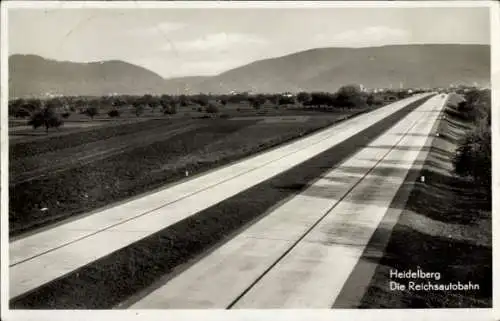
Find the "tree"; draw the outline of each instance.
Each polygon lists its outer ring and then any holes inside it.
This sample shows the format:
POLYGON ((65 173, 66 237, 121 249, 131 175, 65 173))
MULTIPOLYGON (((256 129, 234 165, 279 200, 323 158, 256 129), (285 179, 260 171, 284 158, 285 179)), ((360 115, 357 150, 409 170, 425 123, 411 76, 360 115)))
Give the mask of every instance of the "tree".
POLYGON ((85 114, 91 118, 93 120, 94 117, 99 114, 98 108, 95 106, 90 106, 85 109, 84 114, 85 114))
POLYGON ((323 92, 314 92, 312 93, 311 94, 311 98, 308 102, 304 103, 307 105, 319 107, 324 106, 332 106, 334 101, 334 98, 332 94, 323 92))
POLYGON ((164 112, 165 112, 165 110, 169 108, 170 104, 175 100, 170 96, 166 95, 162 95, 159 100, 159 104, 164 112))
POLYGON ((203 94, 199 94, 192 97, 192 101, 200 105, 201 106, 207 106, 209 103, 209 98, 207 95, 203 94))
POLYGON ((359 87, 355 85, 347 85, 341 87, 335 94, 335 105, 338 107, 344 107, 351 108, 364 106, 365 102, 363 98, 363 95, 359 87))
POLYGON ((87 107, 87 101, 83 98, 78 98, 74 100, 73 104, 74 105, 70 107, 70 111, 71 109, 74 113, 77 109, 81 111, 86 105, 87 107))
POLYGON ((260 108, 267 100, 267 98, 263 95, 258 95, 254 97, 249 97, 248 100, 254 109, 260 109, 260 108))
POLYGON ((283 105, 294 104, 295 102, 295 98, 293 96, 289 96, 281 95, 283 96, 279 97, 279 101, 278 103, 279 105, 283 105))
POLYGON ((142 96, 142 99, 143 103, 149 105, 154 99, 154 97, 150 94, 146 94, 142 96))
POLYGON ((163 106, 163 113, 165 114, 172 115, 177 113, 177 103, 173 101, 172 101, 167 105, 163 106))
POLYGON ((211 114, 215 114, 218 113, 219 110, 218 110, 217 106, 211 103, 210 102, 206 109, 206 112, 211 114))
POLYGON ((370 106, 378 106, 383 104, 383 102, 380 96, 376 94, 372 93, 371 93, 367 96, 366 103, 370 106))
POLYGON ((180 95, 178 98, 178 99, 180 106, 185 107, 187 107, 189 103, 189 100, 187 96, 185 95, 180 95))
POLYGON ((133 103, 134 111, 136 116, 138 117, 143 114, 144 110, 144 106, 141 101, 137 101, 133 103))
POLYGON ((151 109, 151 110, 153 114, 155 110, 159 105, 160 107, 160 104, 158 100, 155 99, 153 100, 149 103, 149 105, 151 109))
POLYGON ((297 96, 297 101, 302 104, 304 105, 308 103, 311 99, 311 94, 310 94, 307 92, 299 92, 297 96))
POLYGON ((112 101, 111 105, 115 108, 113 109, 117 109, 127 105, 127 103, 125 99, 121 97, 117 97, 112 101))
POLYGON ((260 109, 261 105, 260 101, 259 101, 256 99, 251 99, 250 102, 251 106, 255 109, 257 110, 260 109))
POLYGON ((43 126, 46 128, 46 132, 48 135, 49 128, 54 128, 58 129, 63 123, 62 121, 52 109, 45 106, 43 109, 34 113, 31 118, 27 125, 29 125, 36 129, 43 126))
POLYGON ((164 95, 161 95, 159 101, 160 99, 160 105, 162 101, 170 102, 171 101, 175 100, 174 97, 171 96, 166 94, 162 94, 164 95))
POLYGON ((277 105, 279 104, 280 96, 281 95, 275 94, 271 95, 270 95, 266 98, 272 103, 270 104, 277 105))

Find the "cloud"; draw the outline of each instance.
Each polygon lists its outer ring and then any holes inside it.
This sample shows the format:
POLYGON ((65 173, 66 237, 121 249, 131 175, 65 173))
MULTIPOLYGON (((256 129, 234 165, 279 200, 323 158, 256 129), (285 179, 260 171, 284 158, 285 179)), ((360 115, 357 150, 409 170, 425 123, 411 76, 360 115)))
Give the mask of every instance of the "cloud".
POLYGON ((367 46, 388 44, 403 43, 409 42, 411 37, 410 33, 407 30, 392 28, 384 26, 372 26, 362 29, 354 30, 350 30, 334 35, 319 34, 315 39, 318 42, 326 42, 329 44, 348 46, 367 46))
POLYGON ((155 25, 144 28, 139 28, 131 30, 130 33, 137 36, 148 36, 165 35, 174 31, 177 31, 187 26, 187 25, 183 23, 175 22, 164 21, 155 25))
MULTIPOLYGON (((241 46, 248 46, 263 45, 267 43, 266 40, 252 35, 236 33, 226 33, 222 32, 222 33, 211 34, 195 39, 187 41, 174 42, 175 50, 180 51, 225 51, 240 47, 241 46)), ((171 45, 163 47, 166 50, 172 50, 171 45)))
POLYGON ((185 23, 171 22, 163 22, 151 28, 164 33, 168 33, 170 32, 179 30, 187 26, 185 23))

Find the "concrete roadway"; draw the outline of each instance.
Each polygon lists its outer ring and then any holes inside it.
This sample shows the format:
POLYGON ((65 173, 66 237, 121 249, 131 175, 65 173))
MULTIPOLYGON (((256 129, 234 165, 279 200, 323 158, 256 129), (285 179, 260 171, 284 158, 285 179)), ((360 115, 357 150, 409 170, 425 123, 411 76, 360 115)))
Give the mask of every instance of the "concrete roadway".
POLYGON ((360 257, 370 238, 387 211, 395 195, 415 161, 446 101, 442 96, 435 96, 411 113, 368 146, 312 184, 304 191, 166 283, 136 301, 130 308, 145 309, 242 308, 331 308, 343 286, 360 257))
POLYGON ((293 167, 336 145, 417 100, 430 94, 414 96, 349 120, 321 131, 315 134, 270 151, 210 172, 206 174, 132 201, 112 207, 88 216, 15 240, 10 243, 10 297, 13 298, 53 280, 158 231, 293 167))

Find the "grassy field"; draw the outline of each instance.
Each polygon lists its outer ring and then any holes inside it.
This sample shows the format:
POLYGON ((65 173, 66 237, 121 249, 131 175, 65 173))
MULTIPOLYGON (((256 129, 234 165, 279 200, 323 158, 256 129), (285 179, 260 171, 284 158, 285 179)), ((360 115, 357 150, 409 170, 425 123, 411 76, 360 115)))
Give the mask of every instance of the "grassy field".
MULTIPOLYGON (((435 138, 422 170, 417 177, 426 176, 426 183, 415 182, 406 204, 399 204, 405 208, 392 232, 387 247, 368 289, 361 302, 361 308, 483 308, 492 306, 492 237, 491 190, 481 190, 466 179, 453 175, 452 158, 460 140, 472 126, 456 117, 453 106, 445 119, 439 122, 440 137, 435 138), (457 291, 391 291, 389 287, 391 269, 402 271, 415 270, 419 267, 426 272, 440 272, 441 280, 425 279, 419 281, 446 284, 450 283, 479 284, 479 290, 457 291)), ((458 98, 451 101, 457 103, 458 98)))
POLYGON ((356 109, 350 111, 318 114, 293 121, 276 118, 270 121, 244 117, 238 120, 224 119, 193 119, 188 117, 175 119, 162 119, 102 128, 60 136, 48 137, 44 140, 13 144, 10 148, 10 209, 9 214, 10 232, 12 236, 39 227, 146 192, 185 177, 185 171, 195 174, 226 164, 320 129, 366 109, 356 109))
MULTIPOLYGON (((177 223, 81 268, 32 292, 14 299, 11 303, 12 308, 100 309, 116 307, 139 292, 171 274, 181 270, 199 255, 223 243, 240 230, 264 216, 270 209, 303 190, 313 181, 378 136, 408 113, 424 102, 427 98, 411 104, 407 107, 336 146, 289 170, 177 223)), ((198 150, 199 155, 210 155, 217 151, 234 137, 242 137, 232 140, 236 147, 241 139, 252 142, 243 131, 237 131, 230 135, 225 136, 226 143, 218 141, 198 150)), ((249 124, 243 129, 261 137, 267 134, 256 124, 249 124)), ((268 128, 270 134, 276 124, 268 128)), ((278 132, 283 132, 286 127, 280 127, 278 132)))
MULTIPOLYGON (((9 156, 12 161, 16 161, 26 157, 40 155, 44 153, 51 152, 82 145, 114 137, 138 133, 146 129, 165 126, 165 124, 171 124, 173 121, 169 118, 165 119, 143 121, 139 121, 128 123, 114 123, 106 126, 78 128, 74 128, 59 132, 52 132, 47 135, 40 129, 36 130, 36 140, 32 138, 24 141, 19 141, 9 132, 9 156)), ((30 129, 31 132, 35 132, 35 130, 30 129)))
MULTIPOLYGON (((35 130, 31 127, 27 125, 28 118, 9 118, 9 139, 11 144, 18 144, 34 142, 46 139, 48 137, 53 138, 81 132, 92 131, 113 131, 108 127, 117 127, 130 126, 130 131, 133 131, 134 123, 150 122, 154 120, 166 120, 175 121, 200 118, 207 115, 205 108, 196 104, 183 107, 178 107, 178 113, 171 115, 164 115, 159 107, 153 111, 149 109, 145 109, 144 113, 139 116, 135 115, 133 108, 122 108, 120 117, 114 118, 108 117, 107 112, 112 109, 109 107, 102 107, 101 113, 92 119, 85 115, 79 114, 74 112, 66 119, 62 119, 64 123, 59 129, 50 129, 48 135, 43 127, 35 130)), ((318 115, 331 113, 326 111, 308 109, 298 105, 289 105, 276 107, 268 103, 264 104, 259 110, 255 110, 248 102, 244 102, 237 104, 233 103, 229 103, 225 106, 219 106, 219 111, 215 117, 225 117, 229 118, 258 116, 262 117, 271 116, 318 115)), ((350 112, 348 110, 340 109, 334 112, 339 113, 350 112)))

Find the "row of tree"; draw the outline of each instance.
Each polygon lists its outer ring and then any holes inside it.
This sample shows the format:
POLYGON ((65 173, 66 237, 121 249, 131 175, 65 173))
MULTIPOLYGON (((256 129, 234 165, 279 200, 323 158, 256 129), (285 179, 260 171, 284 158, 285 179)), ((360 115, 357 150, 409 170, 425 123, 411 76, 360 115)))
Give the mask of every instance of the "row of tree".
POLYGON ((487 189, 491 194, 492 171, 491 152, 492 148, 491 129, 491 90, 473 90, 465 93, 465 100, 459 103, 457 107, 458 116, 472 125, 472 130, 468 131, 466 135, 457 148, 454 160, 454 165, 455 173, 459 175, 472 178, 474 183, 479 186, 487 189))
POLYGON ((388 91, 378 94, 370 94, 360 91, 358 86, 349 85, 341 88, 336 93, 320 92, 301 92, 295 95, 279 94, 263 94, 253 95, 246 93, 240 93, 229 95, 209 95, 205 94, 187 95, 167 95, 155 96, 148 94, 141 96, 122 95, 118 96, 88 97, 54 97, 46 100, 34 99, 16 99, 9 101, 9 115, 16 117, 29 117, 34 112, 43 108, 49 108, 66 112, 77 112, 86 113, 92 117, 96 109, 113 108, 118 110, 126 107, 135 109, 139 116, 147 107, 153 111, 160 108, 167 114, 175 113, 178 107, 198 106, 205 107, 212 105, 222 108, 229 103, 234 104, 248 103, 255 109, 261 108, 264 104, 268 103, 274 106, 292 105, 299 104, 306 107, 328 107, 333 108, 337 107, 348 108, 366 105, 374 105, 382 103, 384 95, 395 95, 401 98, 408 95, 406 91, 388 91))
POLYGON ((104 109, 108 110, 107 115, 112 118, 119 117, 128 108, 137 116, 141 116, 147 107, 153 112, 160 108, 165 115, 172 115, 177 113, 179 107, 185 107, 192 106, 193 110, 203 111, 209 114, 216 114, 229 103, 234 104, 247 103, 255 109, 259 109, 266 103, 276 107, 281 106, 301 106, 307 108, 316 108, 327 109, 365 107, 369 105, 379 105, 383 103, 382 95, 398 95, 398 99, 409 95, 405 92, 388 92, 381 94, 366 93, 360 90, 358 86, 349 85, 341 88, 336 93, 322 92, 301 92, 295 95, 289 94, 263 94, 251 95, 247 93, 240 93, 229 95, 208 95, 204 94, 190 95, 167 95, 155 96, 147 94, 142 96, 132 96, 128 95, 95 97, 56 97, 44 100, 36 99, 17 99, 9 101, 9 114, 15 117, 30 117, 29 124, 36 128, 43 126, 48 130, 53 127, 57 128, 63 124, 62 119, 68 118, 73 111, 86 115, 92 119, 104 109))

